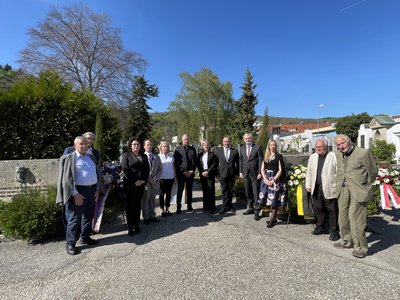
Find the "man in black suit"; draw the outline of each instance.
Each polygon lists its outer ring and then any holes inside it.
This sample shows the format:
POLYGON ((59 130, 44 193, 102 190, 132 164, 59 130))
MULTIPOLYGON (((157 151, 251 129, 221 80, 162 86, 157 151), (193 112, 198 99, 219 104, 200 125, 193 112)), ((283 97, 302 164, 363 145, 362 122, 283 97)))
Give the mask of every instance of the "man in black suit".
POLYGON ((219 214, 223 214, 226 212, 230 211, 234 213, 235 211, 232 204, 233 191, 233 187, 237 178, 239 174, 239 155, 237 150, 231 147, 230 141, 230 137, 226 136, 223 139, 223 148, 217 150, 216 155, 218 163, 218 173, 222 191, 223 198, 223 202, 221 210, 220 209, 219 214))
POLYGON ((261 177, 261 167, 263 159, 263 152, 260 146, 253 143, 253 137, 251 133, 245 133, 243 137, 245 144, 241 146, 240 151, 240 165, 239 163, 240 176, 244 181, 245 191, 247 200, 248 208, 244 213, 245 215, 254 214, 254 205, 258 199, 259 189, 259 185, 261 177))
MULTIPOLYGON (((82 135, 86 140, 88 144, 87 152, 88 154, 92 154, 96 159, 96 164, 99 164, 100 162, 100 154, 98 150, 93 147, 93 144, 95 140, 95 134, 91 132, 87 132, 82 135)), ((67 147, 64 151, 63 155, 65 155, 71 153, 75 151, 75 147, 73 146, 69 147, 67 147)))
POLYGON ((189 145, 189 135, 185 133, 182 137, 182 145, 177 147, 174 153, 174 162, 176 169, 176 174, 178 182, 177 199, 177 214, 181 214, 181 204, 183 191, 186 185, 186 192, 187 212, 194 212, 192 205, 192 191, 195 171, 197 167, 197 158, 196 149, 192 146, 189 145))

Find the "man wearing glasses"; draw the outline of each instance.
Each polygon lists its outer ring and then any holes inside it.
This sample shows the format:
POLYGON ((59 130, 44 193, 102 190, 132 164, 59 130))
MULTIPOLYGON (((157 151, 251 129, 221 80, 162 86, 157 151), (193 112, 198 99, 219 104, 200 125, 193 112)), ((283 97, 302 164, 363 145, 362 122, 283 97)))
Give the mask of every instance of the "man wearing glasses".
POLYGON ((338 231, 338 205, 336 197, 336 186, 335 179, 337 164, 336 155, 332 152, 328 152, 327 141, 323 139, 317 139, 315 146, 315 152, 309 158, 306 175, 306 181, 305 185, 307 190, 313 197, 313 206, 316 219, 316 227, 312 234, 319 235, 329 233, 329 239, 332 241, 337 241, 340 237, 338 231))

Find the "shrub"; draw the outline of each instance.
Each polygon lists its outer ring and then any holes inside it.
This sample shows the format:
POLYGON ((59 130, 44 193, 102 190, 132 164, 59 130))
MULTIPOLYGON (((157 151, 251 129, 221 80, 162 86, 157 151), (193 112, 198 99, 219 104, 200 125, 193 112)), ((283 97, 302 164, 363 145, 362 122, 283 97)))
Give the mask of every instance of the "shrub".
POLYGON ((5 236, 9 236, 21 238, 25 240, 38 240, 56 236, 62 234, 63 230, 61 219, 61 206, 55 204, 56 192, 55 186, 45 191, 41 191, 38 189, 30 189, 14 196, 11 202, 4 205, 0 211, 0 229, 5 236))
POLYGON ((234 184, 232 192, 233 194, 237 199, 237 200, 241 200, 246 202, 246 196, 245 192, 244 183, 242 179, 237 179, 239 180, 236 180, 235 184, 234 184))
POLYGON ((373 144, 372 146, 371 144, 370 150, 374 158, 377 162, 389 163, 391 162, 396 151, 396 147, 393 143, 388 144, 386 141, 382 140, 375 140, 373 144))

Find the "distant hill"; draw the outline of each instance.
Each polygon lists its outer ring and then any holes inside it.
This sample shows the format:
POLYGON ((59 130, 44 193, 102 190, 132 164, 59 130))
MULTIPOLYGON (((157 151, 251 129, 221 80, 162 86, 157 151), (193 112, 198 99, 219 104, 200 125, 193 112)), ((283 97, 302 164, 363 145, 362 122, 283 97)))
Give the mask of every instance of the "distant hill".
MULTIPOLYGON (((307 118, 297 118, 279 117, 269 116, 269 125, 290 124, 302 124, 300 123, 308 124, 317 123, 317 119, 307 118)), ((324 117, 326 118, 321 118, 318 120, 321 124, 324 123, 333 123, 337 122, 338 118, 332 117, 324 117)), ((258 115, 257 120, 262 122, 263 118, 263 117, 258 115)))
POLYGON ((10 66, 6 64, 5 66, 0 65, 0 90, 6 90, 8 89, 17 82, 27 77, 27 75, 21 70, 14 71, 10 66))

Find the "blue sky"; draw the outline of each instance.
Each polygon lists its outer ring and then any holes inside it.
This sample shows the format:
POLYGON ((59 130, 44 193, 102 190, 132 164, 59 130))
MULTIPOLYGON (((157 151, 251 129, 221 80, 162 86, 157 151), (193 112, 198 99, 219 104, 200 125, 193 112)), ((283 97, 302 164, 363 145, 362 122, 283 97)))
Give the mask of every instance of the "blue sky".
POLYGON ((121 36, 127 49, 141 53, 149 63, 144 77, 151 83, 159 84, 160 96, 148 102, 154 111, 166 111, 170 102, 180 90, 182 82, 178 74, 185 72, 194 73, 206 66, 218 75, 221 81, 229 81, 233 84, 234 98, 239 98, 246 68, 252 72, 257 88, 259 102, 255 112, 262 116, 266 106, 272 116, 311 118, 330 116, 338 117, 366 112, 372 115, 383 113, 400 115, 400 2, 395 0, 97 0, 65 1, 27 0, 7 1, 0 1, 1 16, 0 21, 0 65, 10 64, 16 69, 18 53, 26 44, 28 28, 35 27, 44 19, 51 4, 62 7, 76 3, 86 5, 96 12, 110 15, 114 27, 121 28, 121 36))

